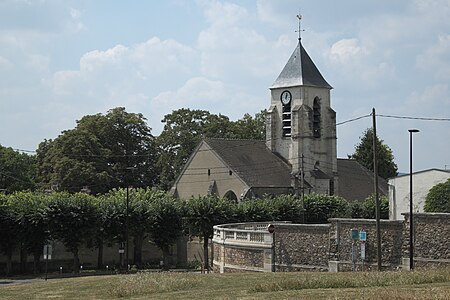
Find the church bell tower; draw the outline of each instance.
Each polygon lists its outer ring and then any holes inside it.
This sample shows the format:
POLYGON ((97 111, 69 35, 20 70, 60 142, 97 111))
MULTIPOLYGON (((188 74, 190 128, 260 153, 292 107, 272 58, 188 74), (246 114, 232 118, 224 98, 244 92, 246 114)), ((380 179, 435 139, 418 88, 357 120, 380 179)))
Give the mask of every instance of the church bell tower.
POLYGON ((299 181, 303 174, 304 182, 301 184, 307 191, 332 195, 337 189, 336 125, 336 112, 331 108, 330 93, 332 88, 323 77, 304 48, 299 34, 298 44, 282 71, 271 87, 271 104, 268 110, 266 129, 266 144, 271 151, 285 159, 292 166, 292 177, 299 181))

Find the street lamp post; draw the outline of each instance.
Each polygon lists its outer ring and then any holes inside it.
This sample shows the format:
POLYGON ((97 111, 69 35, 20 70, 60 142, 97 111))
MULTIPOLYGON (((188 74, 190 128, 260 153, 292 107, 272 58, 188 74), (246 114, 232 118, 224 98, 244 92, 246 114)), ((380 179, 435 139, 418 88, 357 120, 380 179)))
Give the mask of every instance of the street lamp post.
POLYGON ((128 264, 129 266, 129 186, 127 183, 126 192, 126 258, 125 256, 126 263, 125 261, 126 272, 130 271, 129 270, 128 264))
MULTIPOLYGON (((126 184, 126 222, 125 227, 126 225, 125 234, 126 239, 125 248, 125 265, 127 273, 129 270, 129 195, 130 181, 126 178, 125 182, 126 184)), ((128 167, 124 169, 131 172, 131 177, 133 177, 134 173, 135 167, 128 167)))
POLYGON ((413 214, 413 178, 412 174, 413 156, 412 152, 413 146, 412 140, 413 138, 413 133, 417 133, 420 131, 417 129, 409 129, 410 137, 410 217, 410 232, 409 239, 410 237, 409 257, 410 261, 409 263, 410 267, 410 271, 414 269, 414 259, 413 261, 414 253, 413 255, 414 248, 413 235, 414 231, 413 214))

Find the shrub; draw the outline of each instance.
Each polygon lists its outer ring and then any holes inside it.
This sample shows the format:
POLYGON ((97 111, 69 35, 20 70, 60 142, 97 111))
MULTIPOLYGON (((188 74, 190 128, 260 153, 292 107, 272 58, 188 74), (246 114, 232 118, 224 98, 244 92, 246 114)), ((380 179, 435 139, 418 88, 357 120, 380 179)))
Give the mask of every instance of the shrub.
MULTIPOLYGON (((361 202, 357 201, 353 202, 350 206, 351 212, 351 218, 376 219, 376 205, 375 196, 371 195, 361 202)), ((389 219, 389 199, 385 196, 379 197, 380 201, 380 219, 389 219)))
POLYGON ((435 212, 450 213, 450 177, 446 182, 440 183, 432 187, 428 193, 426 197, 424 208, 425 212, 435 212))
POLYGON ((347 200, 337 196, 332 196, 320 194, 313 194, 305 195, 305 201, 306 217, 307 223, 327 223, 329 218, 338 217, 350 217, 350 209, 347 200))

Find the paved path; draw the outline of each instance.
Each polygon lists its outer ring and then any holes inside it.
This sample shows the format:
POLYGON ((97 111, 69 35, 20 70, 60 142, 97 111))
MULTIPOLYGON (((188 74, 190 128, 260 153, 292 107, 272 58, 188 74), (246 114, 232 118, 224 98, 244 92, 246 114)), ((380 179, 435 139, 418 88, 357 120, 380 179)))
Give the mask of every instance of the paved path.
POLYGON ((0 279, 0 287, 6 285, 14 285, 30 283, 34 282, 43 281, 45 280, 41 278, 33 278, 31 279, 0 279))

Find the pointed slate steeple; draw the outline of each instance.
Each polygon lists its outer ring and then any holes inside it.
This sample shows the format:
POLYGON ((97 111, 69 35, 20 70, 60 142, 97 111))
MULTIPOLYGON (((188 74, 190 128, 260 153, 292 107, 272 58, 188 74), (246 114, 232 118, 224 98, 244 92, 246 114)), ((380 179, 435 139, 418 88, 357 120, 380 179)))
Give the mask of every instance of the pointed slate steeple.
POLYGON ((311 86, 332 89, 332 86, 328 84, 319 71, 302 45, 299 38, 299 43, 282 71, 272 86, 271 89, 296 86, 311 86))

